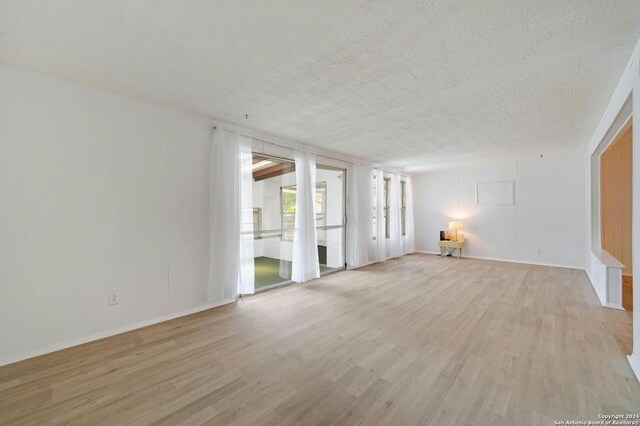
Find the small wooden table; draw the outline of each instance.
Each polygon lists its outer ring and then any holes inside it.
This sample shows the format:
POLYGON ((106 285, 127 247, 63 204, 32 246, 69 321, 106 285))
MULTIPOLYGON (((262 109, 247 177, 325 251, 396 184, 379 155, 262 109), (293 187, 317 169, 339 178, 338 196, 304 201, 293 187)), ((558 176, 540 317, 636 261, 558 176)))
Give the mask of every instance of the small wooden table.
POLYGON ((440 255, 443 256, 447 253, 447 249, 457 249, 457 256, 459 259, 462 255, 462 249, 464 245, 464 240, 460 241, 439 241, 440 251, 440 255))

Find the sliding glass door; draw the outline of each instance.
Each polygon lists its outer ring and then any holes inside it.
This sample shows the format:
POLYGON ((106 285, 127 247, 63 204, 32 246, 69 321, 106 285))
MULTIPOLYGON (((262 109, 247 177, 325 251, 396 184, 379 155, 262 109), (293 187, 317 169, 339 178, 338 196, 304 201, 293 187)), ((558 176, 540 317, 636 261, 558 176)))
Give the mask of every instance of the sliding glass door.
MULTIPOLYGON (((290 282, 292 267, 292 256, 297 188, 295 172, 295 162, 288 159, 253 153, 253 224, 255 267, 255 290, 260 291, 290 282)), ((316 172, 316 187, 314 197, 315 204, 318 254, 321 274, 345 268, 345 170, 318 164, 316 172)))
POLYGON ((295 211, 295 194, 292 195, 288 188, 295 188, 296 183, 295 168, 295 163, 290 160, 262 155, 254 153, 253 158, 253 201, 255 276, 255 291, 259 291, 291 281, 292 252, 295 211))
POLYGON ((316 188, 315 201, 316 223, 318 246, 318 252, 321 274, 345 268, 345 192, 346 174, 345 170, 317 163, 316 170, 316 188))

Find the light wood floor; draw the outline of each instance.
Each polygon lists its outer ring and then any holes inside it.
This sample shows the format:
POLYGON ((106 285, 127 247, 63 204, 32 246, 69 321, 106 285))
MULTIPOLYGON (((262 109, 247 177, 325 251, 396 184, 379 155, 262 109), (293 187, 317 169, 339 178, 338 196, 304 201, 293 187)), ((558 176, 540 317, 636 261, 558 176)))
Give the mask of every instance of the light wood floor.
POLYGON ((630 311, 633 309, 633 276, 623 276, 623 295, 622 293, 623 308, 630 311))
POLYGON ((487 261, 414 255, 357 270, 337 273, 309 283, 260 294, 230 305, 0 368, 0 424, 48 423, 93 425, 144 424, 189 425, 193 424, 286 425, 340 424, 521 425, 552 425, 554 419, 595 419, 599 413, 640 412, 640 388, 625 358, 631 351, 631 313, 601 307, 584 271, 487 261))

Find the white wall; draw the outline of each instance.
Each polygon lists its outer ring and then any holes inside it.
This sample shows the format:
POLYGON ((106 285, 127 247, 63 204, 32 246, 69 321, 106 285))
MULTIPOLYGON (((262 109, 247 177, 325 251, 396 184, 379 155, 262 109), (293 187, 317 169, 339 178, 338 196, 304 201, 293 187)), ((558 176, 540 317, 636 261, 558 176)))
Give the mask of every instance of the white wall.
MULTIPOLYGON (((598 169, 599 163, 593 159, 608 141, 612 139, 612 131, 619 127, 618 123, 626 115, 630 115, 627 110, 630 105, 630 114, 634 122, 632 139, 633 149, 633 205, 632 268, 636 271, 640 270, 640 213, 640 136, 640 78, 640 39, 615 90, 596 130, 585 150, 583 159, 587 172, 585 177, 586 193, 586 215, 585 232, 587 236, 584 247, 587 263, 586 269, 591 281, 603 304, 605 304, 607 297, 607 282, 603 262, 597 255, 600 248, 599 233, 600 229, 599 204, 599 182, 598 169)), ((637 308, 633 310, 633 353, 629 357, 630 364, 640 381, 640 308, 640 292, 634 279, 633 306, 637 308)))
POLYGON ((414 176, 414 188, 416 247, 418 251, 438 253, 439 230, 446 230, 449 220, 460 220, 464 222, 465 247, 463 252, 464 256, 584 268, 584 219, 585 215, 584 192, 584 163, 582 151, 568 152, 479 165, 434 171, 414 176), (506 206, 475 206, 475 183, 506 181, 515 181, 515 204, 506 206))
POLYGON ((208 273, 208 187, 211 123, 204 119, 5 67, 0 65, 0 255, 0 361, 53 348, 66 342, 77 342, 87 337, 220 301, 206 301, 206 285, 208 273), (120 305, 108 306, 108 293, 119 292, 120 305))

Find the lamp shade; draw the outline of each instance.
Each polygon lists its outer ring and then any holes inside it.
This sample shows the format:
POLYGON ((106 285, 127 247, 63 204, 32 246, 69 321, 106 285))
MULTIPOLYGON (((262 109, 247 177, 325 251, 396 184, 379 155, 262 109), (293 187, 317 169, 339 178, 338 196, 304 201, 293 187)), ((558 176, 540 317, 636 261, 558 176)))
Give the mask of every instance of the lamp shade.
POLYGON ((449 222, 449 229, 452 230, 459 230, 463 229, 463 223, 459 221, 453 221, 449 222))

